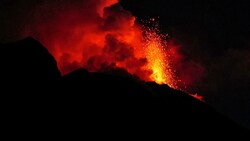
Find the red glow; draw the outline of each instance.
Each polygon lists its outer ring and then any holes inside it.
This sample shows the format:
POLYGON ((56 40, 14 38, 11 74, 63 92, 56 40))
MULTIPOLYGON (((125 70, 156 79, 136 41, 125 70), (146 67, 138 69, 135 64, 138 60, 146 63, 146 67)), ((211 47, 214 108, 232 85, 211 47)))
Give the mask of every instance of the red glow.
POLYGON ((203 97, 199 95, 196 93, 194 94, 189 94, 192 96, 197 99, 201 101, 203 101, 203 97))
MULTIPOLYGON (((176 45, 168 44, 157 32, 157 28, 146 28, 141 25, 135 23, 136 18, 128 11, 124 10, 118 3, 117 5, 118 0, 97 0, 93 1, 89 0, 81 3, 70 3, 63 4, 55 2, 56 7, 52 5, 41 5, 34 14, 38 19, 27 29, 26 34, 33 36, 43 43, 49 50, 57 60, 59 69, 61 70, 62 74, 68 73, 78 68, 85 68, 92 72, 101 71, 112 68, 121 68, 145 81, 154 81, 160 84, 167 84, 173 88, 180 89, 193 81, 188 79, 180 80, 185 77, 177 77, 176 72, 177 72, 183 69, 175 64, 177 63, 181 63, 182 56, 180 54, 176 45), (44 16, 44 11, 50 11, 49 15, 44 16)), ((155 22, 155 18, 151 18, 151 22, 155 22)))

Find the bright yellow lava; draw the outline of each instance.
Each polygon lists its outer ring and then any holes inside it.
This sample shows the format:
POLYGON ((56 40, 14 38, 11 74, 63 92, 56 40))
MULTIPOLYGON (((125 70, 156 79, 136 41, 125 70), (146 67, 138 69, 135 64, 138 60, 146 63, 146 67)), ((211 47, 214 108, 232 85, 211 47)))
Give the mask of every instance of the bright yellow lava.
POLYGON ((148 60, 148 62, 147 67, 153 71, 150 77, 151 80, 154 81, 159 84, 167 84, 174 89, 175 85, 172 75, 174 74, 171 72, 171 68, 167 59, 165 47, 161 38, 158 34, 150 32, 148 32, 147 35, 146 47, 145 49, 146 57, 148 60))
POLYGON ((148 63, 148 67, 152 69, 153 72, 150 77, 153 80, 157 83, 162 84, 166 84, 167 82, 167 78, 165 70, 164 54, 162 52, 160 48, 161 48, 161 45, 156 41, 150 41, 146 50, 147 56, 149 62, 148 63))

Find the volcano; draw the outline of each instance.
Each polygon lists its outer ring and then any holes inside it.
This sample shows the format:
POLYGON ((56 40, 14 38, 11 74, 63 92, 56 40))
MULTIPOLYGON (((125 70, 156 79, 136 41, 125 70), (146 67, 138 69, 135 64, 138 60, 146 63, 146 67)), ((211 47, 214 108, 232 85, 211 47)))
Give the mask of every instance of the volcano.
POLYGON ((2 118, 6 131, 19 137, 29 137, 33 134, 36 138, 53 136, 57 138, 92 137, 107 137, 132 138, 136 137, 141 139, 151 137, 155 140, 160 139, 167 139, 173 136, 173 133, 181 135, 187 133, 187 138, 194 139, 201 139, 196 134, 201 135, 206 138, 210 137, 214 138, 219 136, 225 138, 237 137, 239 139, 249 136, 249 131, 228 118, 218 113, 206 103, 195 98, 184 92, 172 88, 165 84, 158 84, 154 82, 146 82, 130 74, 125 69, 112 69, 101 72, 90 72, 83 68, 61 75, 54 58, 43 45, 33 38, 24 38, 26 39, 10 43, 0 44, 1 56, 1 98, 3 107, 2 118))

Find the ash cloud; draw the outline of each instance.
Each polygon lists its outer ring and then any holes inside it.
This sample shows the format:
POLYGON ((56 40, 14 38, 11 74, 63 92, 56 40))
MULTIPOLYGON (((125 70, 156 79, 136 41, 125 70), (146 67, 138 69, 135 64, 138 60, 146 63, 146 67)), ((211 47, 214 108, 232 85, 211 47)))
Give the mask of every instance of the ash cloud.
POLYGON ((1 11, 9 11, 10 6, 13 14, 6 15, 2 14, 0 19, 6 19, 4 23, 1 24, 1 28, 6 28, 0 37, 2 42, 21 39, 27 36, 32 36, 44 44, 57 60, 59 67, 63 74, 68 73, 78 68, 84 67, 91 71, 102 71, 113 68, 126 68, 129 73, 134 74, 147 80, 152 72, 153 71, 142 68, 147 64, 147 59, 143 57, 137 57, 135 54, 135 47, 127 41, 126 36, 130 35, 133 30, 135 18, 129 11, 125 10, 119 5, 117 0, 78 0, 74 1, 60 0, 53 1, 47 0, 42 1, 38 0, 32 1, 22 1, 14 0, 10 1, 2 1, 4 4, 4 9, 1 11), (18 20, 18 22, 10 21, 13 19, 18 20), (22 9, 20 13, 18 9, 22 9), (9 25, 6 23, 12 23, 9 25))
MULTIPOLYGON (((205 68, 205 75, 202 79, 196 83, 197 92, 216 108, 239 120, 250 128, 249 117, 249 79, 250 66, 249 59, 250 54, 249 45, 249 5, 242 3, 232 3, 227 1, 218 3, 211 1, 199 1, 180 4, 182 1, 168 1, 167 5, 162 4, 160 0, 149 1, 141 0, 126 0, 126 3, 130 1, 133 13, 141 19, 147 16, 160 16, 161 31, 165 31, 180 41, 177 42, 186 46, 179 48, 185 57, 181 59, 184 64, 177 63, 180 72, 179 76, 183 78, 190 76, 195 79, 202 71, 200 64, 205 68)), ((93 0, 76 0, 72 1, 58 0, 1 0, 0 3, 0 42, 8 42, 18 40, 28 36, 33 36, 44 44, 55 57, 61 61, 60 65, 64 64, 64 71, 68 72, 85 64, 89 67, 93 67, 93 70, 112 67, 118 65, 113 62, 107 62, 103 57, 102 51, 108 52, 109 48, 105 49, 99 47, 98 43, 102 43, 106 42, 106 35, 102 35, 104 40, 98 40, 96 34, 104 32, 113 32, 115 28, 122 31, 116 34, 122 34, 123 30, 129 27, 123 25, 131 25, 134 19, 131 14, 117 5, 112 8, 105 8, 104 14, 102 10, 104 4, 107 6, 117 1, 93 0), (86 51, 76 49, 70 50, 67 47, 71 48, 72 44, 69 40, 78 43, 78 46, 84 47, 86 51), (90 37, 83 41, 80 37, 85 38, 86 34, 90 37), (62 48, 65 52, 61 53, 57 49, 62 48), (122 24, 118 21, 124 21, 128 24, 122 24), (122 12, 116 14, 117 10, 122 12), (95 41, 97 44, 89 43, 95 41), (103 67, 97 66, 101 63, 103 67), (87 28, 81 28, 87 26, 87 28)), ((133 50, 126 49, 127 54, 119 56, 112 55, 123 61, 128 66, 139 66, 143 67, 147 62, 147 58, 137 58, 133 57, 133 50)), ((151 74, 150 70, 145 70, 142 75, 151 74)), ((133 68, 133 72, 140 71, 136 68, 133 68)))
MULTIPOLYGON (((17 0, 2 0, 1 3, 1 11, 0 15, 2 20, 1 21, 1 30, 5 32, 1 32, 1 41, 18 40, 31 33, 32 31, 34 35, 39 35, 39 30, 37 25, 42 25, 50 24, 50 31, 48 31, 48 38, 53 36, 58 29, 64 24, 68 24, 69 28, 78 22, 84 23, 88 23, 88 21, 99 21, 96 19, 92 19, 98 17, 97 11, 98 7, 97 2, 103 3, 103 0, 92 1, 86 0, 77 0, 70 2, 66 0, 58 0, 54 1, 44 0, 29 0, 25 1, 17 0), (25 34, 24 33, 25 31, 29 32, 25 34)), ((42 30, 42 27, 39 29, 42 30)))
MULTIPOLYGON (((131 74, 135 74, 139 77, 147 81, 151 80, 150 76, 154 71, 145 68, 148 62, 147 58, 144 56, 137 56, 138 50, 142 50, 143 47, 140 45, 136 47, 132 44, 128 43, 129 37, 136 36, 132 33, 136 33, 134 24, 135 18, 130 11, 122 9, 121 5, 117 4, 117 0, 78 0, 71 2, 64 0, 51 1, 47 0, 43 1, 39 0, 21 2, 23 1, 13 0, 11 1, 4 1, 5 5, 5 11, 9 11, 7 7, 12 6, 12 11, 16 14, 10 15, 1 15, 4 17, 8 17, 6 21, 10 20, 11 18, 20 20, 17 22, 13 22, 12 25, 19 25, 14 28, 7 25, 0 27, 7 28, 3 33, 3 37, 9 40, 15 39, 15 40, 23 38, 27 36, 32 36, 44 44, 57 60, 59 67, 63 74, 70 72, 78 68, 84 67, 91 71, 101 71, 113 68, 126 68, 131 74), (11 27, 15 33, 7 32, 11 27), (6 33, 14 37, 12 38, 6 35, 6 33), (20 13, 17 9, 22 9, 20 13)), ((181 79, 185 83, 180 83, 180 88, 187 89, 183 87, 194 87, 194 82, 198 83, 200 78, 203 74, 202 66, 191 60, 186 61, 186 59, 177 48, 176 53, 171 56, 173 61, 173 68, 176 72, 176 79, 181 79), (181 58, 176 58, 177 54, 181 58)))

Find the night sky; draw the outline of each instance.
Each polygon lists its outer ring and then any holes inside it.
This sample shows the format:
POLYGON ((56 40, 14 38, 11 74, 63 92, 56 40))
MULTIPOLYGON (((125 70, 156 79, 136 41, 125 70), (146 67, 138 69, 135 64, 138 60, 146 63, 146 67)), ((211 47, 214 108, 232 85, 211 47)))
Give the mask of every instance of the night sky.
POLYGON ((202 64, 206 71, 202 80, 197 86, 198 93, 204 97, 206 101, 218 110, 239 122, 243 125, 250 128, 250 44, 250 16, 249 4, 246 2, 222 0, 223 1, 209 0, 200 1, 196 0, 185 1, 179 0, 169 0, 165 1, 161 0, 146 1, 140 0, 135 1, 131 0, 122 0, 122 2, 126 8, 133 12, 138 18, 146 19, 150 17, 159 17, 161 31, 168 33, 179 43, 182 45, 181 50, 187 59, 191 59, 202 64))
MULTIPOLYGON (((121 0, 122 6, 133 13, 133 15, 137 17, 137 21, 146 20, 152 17, 158 17, 160 30, 164 33, 168 33, 170 38, 174 38, 175 42, 181 45, 181 51, 186 60, 192 60, 204 66, 205 72, 201 80, 195 85, 195 89, 199 95, 203 96, 205 101, 217 110, 233 119, 244 126, 250 128, 250 44, 250 17, 249 4, 246 2, 222 0, 221 1, 211 0, 192 0, 188 1, 176 0, 154 0, 150 1, 140 0, 121 0)), ((8 42, 18 40, 23 38, 22 29, 33 22, 31 16, 33 7, 39 5, 43 0, 0 0, 0 43, 8 42)))

